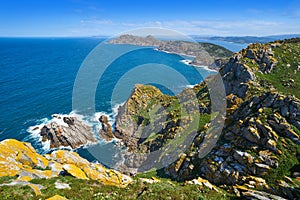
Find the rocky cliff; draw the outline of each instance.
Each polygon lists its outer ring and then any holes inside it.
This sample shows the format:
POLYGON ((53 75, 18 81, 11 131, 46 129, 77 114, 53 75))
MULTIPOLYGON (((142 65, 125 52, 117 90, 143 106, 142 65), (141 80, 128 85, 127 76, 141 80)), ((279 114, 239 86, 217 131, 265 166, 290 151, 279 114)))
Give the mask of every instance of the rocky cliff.
POLYGON ((182 55, 186 55, 194 57, 193 61, 189 64, 204 66, 207 66, 218 69, 221 65, 223 63, 232 55, 232 52, 225 48, 214 44, 208 43, 202 43, 183 41, 174 41, 158 40, 152 36, 148 36, 144 38, 142 37, 130 35, 122 35, 117 38, 112 39, 107 42, 114 44, 129 44, 143 46, 155 46, 159 50, 182 55))
MULTIPOLYGON (((225 87, 227 104, 225 126, 216 146, 203 158, 199 158, 199 152, 208 134, 212 114, 210 108, 209 94, 204 82, 191 89, 186 89, 179 95, 175 97, 166 96, 152 86, 136 86, 127 102, 120 109, 116 121, 116 129, 115 136, 120 138, 129 147, 129 151, 142 153, 155 151, 164 147, 178 135, 195 134, 190 145, 185 149, 183 154, 177 155, 177 161, 164 168, 165 174, 180 181, 201 177, 239 196, 248 197, 252 195, 264 198, 271 194, 290 199, 300 198, 299 182, 300 178, 300 108, 299 91, 300 39, 291 39, 264 44, 252 44, 232 56, 227 63, 223 65, 220 71, 225 87), (193 113, 200 113, 200 123, 196 130, 189 130, 188 125, 193 123, 193 113), (192 93, 195 94, 201 106, 197 108, 187 100, 191 98, 192 93), (181 107, 183 104, 183 112, 179 111, 179 100, 181 107), (264 193, 255 193, 255 190, 264 190, 264 193)), ((127 155, 125 165, 129 168, 139 168, 148 158, 143 154, 127 155)), ((167 159, 171 154, 167 152, 158 155, 160 160, 167 159)))

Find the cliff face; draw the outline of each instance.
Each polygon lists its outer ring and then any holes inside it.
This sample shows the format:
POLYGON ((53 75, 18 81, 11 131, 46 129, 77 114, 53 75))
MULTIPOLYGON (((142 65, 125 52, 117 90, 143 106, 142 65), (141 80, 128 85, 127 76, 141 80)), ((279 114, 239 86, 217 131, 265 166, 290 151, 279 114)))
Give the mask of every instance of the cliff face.
MULTIPOLYGON (((16 179, 7 185, 27 185, 33 189, 36 194, 40 194, 43 187, 42 185, 31 183, 30 181, 37 178, 42 178, 47 179, 65 175, 73 176, 79 179, 92 180, 96 180, 106 185, 114 185, 120 187, 126 187, 132 180, 131 178, 116 171, 107 169, 100 164, 90 163, 85 159, 80 157, 77 153, 68 151, 60 150, 55 151, 50 154, 42 156, 38 154, 32 146, 28 143, 22 142, 12 139, 8 139, 0 142, 0 177, 9 176, 16 179)), ((4 186, 5 184, 0 185, 4 186)))
POLYGON ((172 53, 191 56, 195 57, 191 63, 191 64, 196 65, 207 66, 219 69, 220 65, 231 56, 232 52, 225 48, 214 44, 206 43, 202 43, 183 41, 166 41, 157 39, 152 36, 148 36, 144 38, 142 37, 130 35, 121 35, 120 37, 107 41, 112 44, 129 44, 143 46, 156 46, 158 50, 165 51, 172 53))
POLYGON ((175 97, 162 94, 158 89, 153 86, 147 85, 136 85, 130 97, 124 105, 120 107, 116 119, 114 136, 120 138, 125 145, 129 148, 130 153, 125 154, 125 163, 121 166, 122 170, 131 173, 136 173, 136 170, 143 168, 151 169, 156 161, 163 159, 170 160, 178 155, 182 149, 187 148, 183 143, 193 138, 196 133, 199 124, 203 124, 209 121, 210 117, 209 113, 210 107, 209 101, 204 101, 199 105, 198 99, 208 99, 208 92, 203 90, 196 95, 200 87, 204 87, 204 84, 192 88, 186 89, 181 93, 175 97), (178 140, 177 144, 183 146, 179 148, 170 141, 178 140), (199 112, 205 115, 205 119, 199 120, 199 112), (154 152, 157 155, 155 159, 148 155, 154 152), (159 151, 164 148, 170 149, 165 151, 159 151))
MULTIPOLYGON (((174 139, 176 135, 186 135, 187 125, 193 123, 193 112, 201 111, 200 117, 203 121, 195 132, 194 138, 190 146, 181 154, 176 156, 178 160, 164 169, 166 174, 178 180, 186 180, 195 178, 200 176, 239 195, 244 195, 246 188, 262 189, 270 193, 276 194, 291 199, 300 197, 299 185, 296 179, 300 181, 300 142, 299 138, 300 132, 300 107, 299 92, 296 88, 300 84, 299 75, 299 56, 300 44, 299 39, 294 39, 264 44, 253 44, 235 55, 219 70, 225 86, 227 104, 225 126, 217 144, 210 153, 203 158, 199 158, 198 155, 204 140, 208 135, 210 123, 210 106, 208 93, 205 83, 196 86, 192 89, 187 89, 176 97, 168 97, 153 88, 156 92, 152 99, 152 93, 139 92, 135 89, 127 103, 121 108, 116 120, 116 129, 123 133, 122 139, 126 145, 135 140, 130 150, 140 152, 151 152, 162 147, 174 139), (199 102, 204 106, 199 109, 195 108, 188 103, 183 112, 188 111, 186 115, 181 115, 175 105, 176 99, 186 99, 182 102, 188 102, 189 96, 189 91, 195 93, 199 102), (153 124, 161 130, 164 130, 157 133, 153 130, 142 141, 135 136, 148 123, 153 124), (166 124, 160 124, 155 120, 149 121, 144 124, 145 116, 151 113, 155 115, 150 119, 165 119, 166 124), (156 104, 166 109, 166 118, 159 118, 163 110, 152 112, 156 104), (138 126, 128 126, 127 122, 132 122, 136 119, 138 126), (280 77, 285 77, 283 82, 280 77), (288 96, 293 92, 294 96, 288 96)), ((139 157, 140 162, 135 162, 128 156, 129 162, 125 163, 131 167, 139 167, 144 162, 139 157)), ((166 158, 165 153, 159 159, 166 158)))

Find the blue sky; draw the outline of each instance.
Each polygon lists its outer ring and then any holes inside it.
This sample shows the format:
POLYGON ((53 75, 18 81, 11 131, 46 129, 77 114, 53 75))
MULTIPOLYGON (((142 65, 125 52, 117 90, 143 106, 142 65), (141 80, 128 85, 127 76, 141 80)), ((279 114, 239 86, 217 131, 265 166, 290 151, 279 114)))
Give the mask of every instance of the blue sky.
POLYGON ((106 35, 112 35, 132 29, 146 27, 159 27, 172 29, 186 34, 209 35, 219 35, 223 36, 236 35, 256 35, 258 36, 280 34, 289 34, 300 33, 300 1, 290 0, 253 0, 249 1, 235 0, 219 0, 211 1, 189 0, 175 0, 169 1, 165 0, 126 0, 57 0, 0 0, 0 36, 83 36, 106 35))

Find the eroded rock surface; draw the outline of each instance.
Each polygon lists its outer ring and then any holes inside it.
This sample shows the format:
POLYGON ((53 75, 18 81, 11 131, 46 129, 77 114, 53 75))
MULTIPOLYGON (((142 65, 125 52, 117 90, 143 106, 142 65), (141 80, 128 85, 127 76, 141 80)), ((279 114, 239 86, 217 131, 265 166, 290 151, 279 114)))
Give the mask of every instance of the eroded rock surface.
POLYGON ((52 117, 57 119, 44 126, 40 129, 40 133, 43 141, 50 141, 50 148, 56 148, 61 146, 68 147, 68 146, 74 149, 86 144, 90 142, 94 143, 97 141, 94 136, 91 126, 82 121, 75 117, 69 116, 65 116, 55 115, 52 117))
POLYGON ((99 122, 100 122, 102 127, 101 128, 99 131, 100 136, 106 140, 109 141, 114 138, 114 136, 112 132, 112 128, 108 120, 108 117, 104 115, 102 115, 101 117, 100 115, 99 122))

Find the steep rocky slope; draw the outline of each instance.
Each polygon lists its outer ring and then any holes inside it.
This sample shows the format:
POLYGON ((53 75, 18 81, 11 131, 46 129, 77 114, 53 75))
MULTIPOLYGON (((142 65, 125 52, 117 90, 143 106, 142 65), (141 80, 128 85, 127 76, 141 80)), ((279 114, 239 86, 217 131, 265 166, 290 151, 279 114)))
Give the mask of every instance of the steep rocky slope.
MULTIPOLYGON (((221 187, 238 195, 248 197, 252 195, 268 197, 267 193, 256 193, 252 190, 262 190, 268 193, 278 195, 289 199, 300 198, 299 182, 300 178, 300 126, 299 73, 299 61, 300 39, 291 39, 264 44, 253 44, 239 52, 234 54, 230 59, 220 70, 225 87, 227 104, 225 126, 218 142, 209 154, 202 158, 198 156, 206 137, 210 137, 208 133, 212 114, 210 108, 209 94, 205 82, 190 89, 186 89, 176 97, 165 96, 158 90, 151 86, 143 86, 139 85, 134 89, 130 98, 121 109, 116 119, 116 129, 115 136, 120 138, 129 147, 129 151, 142 153, 155 151, 160 148, 166 147, 171 141, 177 145, 184 144, 184 141, 176 141, 176 135, 188 135, 193 132, 193 139, 190 146, 181 145, 184 153, 178 155, 176 151, 177 161, 164 168, 164 174, 181 181, 201 177, 221 187), (189 130, 188 126, 194 122, 193 117, 196 112, 200 113, 200 122, 196 129, 189 130), (194 107, 189 100, 194 93, 197 97, 200 107, 194 107)), ((143 154, 127 155, 125 165, 130 168, 139 168, 150 159, 143 154)), ((165 151, 158 156, 160 160, 168 159, 172 154, 165 151)), ((151 165, 147 164, 146 168, 150 169, 151 165)))
MULTIPOLYGON (((238 185, 243 185, 249 188, 254 188, 267 191, 288 198, 299 198, 299 186, 298 184, 300 167, 299 163, 300 149, 300 143, 299 139, 300 131, 300 101, 295 96, 300 93, 294 92, 294 96, 286 96, 291 90, 288 85, 283 89, 273 82, 276 76, 276 83, 282 81, 279 76, 288 76, 294 78, 292 82, 295 86, 300 83, 298 78, 297 63, 298 56, 294 51, 284 50, 288 47, 296 49, 300 49, 300 44, 298 39, 288 40, 265 44, 254 44, 234 55, 226 65, 221 68, 220 72, 223 78, 227 95, 227 114, 225 126, 223 130, 222 136, 215 148, 203 160, 193 156, 193 152, 197 152, 197 140, 190 150, 186 154, 186 156, 177 162, 181 163, 180 167, 175 168, 176 164, 166 169, 168 174, 179 179, 187 179, 195 176, 201 176, 209 180, 218 185, 232 186, 238 195, 240 190, 235 188, 238 185), (192 170, 185 166, 191 166, 195 166, 192 170), (295 57, 291 58, 290 53, 293 52, 295 57), (290 177, 298 179, 293 181, 290 177), (288 65, 293 62, 292 66, 288 65)), ((205 134, 205 131, 200 131, 200 135, 205 134)))

